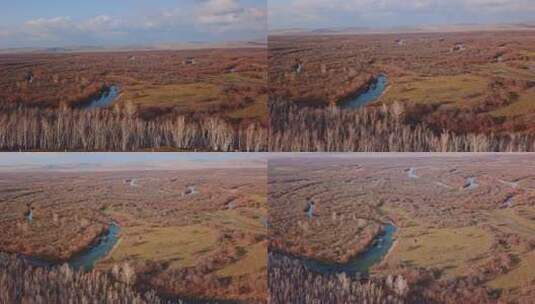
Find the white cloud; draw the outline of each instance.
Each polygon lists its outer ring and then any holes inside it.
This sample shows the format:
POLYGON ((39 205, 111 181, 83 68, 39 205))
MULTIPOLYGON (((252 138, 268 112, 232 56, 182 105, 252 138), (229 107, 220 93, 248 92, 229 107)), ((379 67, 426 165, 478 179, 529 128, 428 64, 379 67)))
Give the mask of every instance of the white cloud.
POLYGON ((198 25, 206 29, 219 31, 243 29, 265 29, 267 20, 267 14, 265 9, 254 7, 243 7, 235 0, 209 0, 202 3, 196 14, 198 25))
POLYGON ((210 0, 203 2, 201 5, 201 10, 205 12, 205 13, 216 14, 223 14, 231 12, 237 10, 241 9, 241 8, 237 2, 238 1, 232 0, 210 0))
POLYGON ((72 25, 72 21, 71 21, 70 17, 54 17, 56 18, 45 19, 47 18, 42 18, 26 21, 25 25, 30 28, 36 28, 49 29, 60 28, 60 29, 68 27, 72 25))
POLYGON ((242 36, 246 39, 256 39, 265 34, 267 30, 267 14, 265 8, 245 5, 239 0, 198 0, 191 6, 180 6, 143 13, 136 16, 120 17, 104 14, 84 19, 73 19, 67 16, 61 16, 50 18, 39 18, 26 21, 19 27, 0 28, 0 37, 5 38, 0 44, 0 48, 9 45, 66 45, 73 44, 141 43, 148 41, 157 44, 160 38, 168 42, 176 42, 193 40, 214 39, 225 39, 240 40, 242 36))
POLYGON ((364 12, 369 10, 376 11, 407 11, 416 10, 435 9, 443 7, 455 8, 460 9, 464 8, 481 9, 493 9, 498 8, 502 10, 535 10, 535 1, 531 0, 451 0, 447 1, 441 0, 346 0, 291 0, 289 1, 276 1, 279 7, 285 6, 291 10, 299 9, 310 10, 316 10, 327 9, 357 11, 364 12))
POLYGON ((67 36, 74 34, 77 30, 76 24, 72 22, 71 18, 67 17, 56 17, 47 19, 45 18, 41 18, 27 21, 21 29, 21 34, 27 34, 31 39, 44 40, 58 40, 62 37, 67 36))
MULTIPOLYGON (((434 17, 439 18, 451 14, 447 16, 465 16, 466 22, 470 22, 471 17, 491 16, 505 14, 535 12, 535 0, 529 0, 412 0, 270 0, 269 16, 270 22, 275 28, 280 23, 285 25, 313 23, 315 21, 327 23, 331 21, 336 22, 338 17, 344 15, 352 15, 357 23, 365 18, 369 22, 381 24, 386 22, 380 18, 390 18, 395 17, 403 21, 411 21, 410 18, 417 14, 430 16, 431 21, 434 17)), ((519 21, 511 17, 511 22, 519 21)))
POLYGON ((114 30, 124 25, 124 22, 120 19, 113 18, 107 15, 98 15, 100 16, 93 17, 82 23, 81 22, 80 28, 85 30, 92 31, 101 31, 114 30))
POLYGON ((127 26, 122 20, 113 18, 106 15, 99 15, 83 21, 75 22, 69 17, 40 18, 27 21, 18 31, 14 31, 11 35, 15 35, 19 37, 24 37, 36 41, 59 41, 72 39, 81 40, 85 38, 90 38, 99 37, 103 38, 112 37, 122 33, 127 26))
POLYGON ((465 7, 474 10, 488 10, 492 11, 513 12, 517 11, 518 12, 535 12, 535 1, 531 0, 466 0, 465 7))
POLYGON ((190 11, 185 11, 181 9, 168 10, 162 11, 157 14, 150 16, 145 16, 140 26, 149 29, 169 29, 176 28, 193 27, 199 31, 220 34, 225 32, 254 31, 263 32, 267 31, 267 13, 265 8, 243 6, 236 0, 208 0, 201 1, 190 11))

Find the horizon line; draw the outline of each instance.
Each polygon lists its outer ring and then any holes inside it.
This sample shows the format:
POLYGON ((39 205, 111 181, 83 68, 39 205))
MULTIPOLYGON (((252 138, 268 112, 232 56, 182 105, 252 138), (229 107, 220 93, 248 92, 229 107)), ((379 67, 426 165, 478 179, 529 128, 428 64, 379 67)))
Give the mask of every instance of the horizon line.
POLYGON ((220 42, 200 41, 196 41, 169 43, 141 44, 107 45, 76 45, 76 44, 46 47, 38 46, 32 46, 0 48, 0 54, 21 53, 76 53, 99 52, 107 52, 111 51, 118 52, 141 51, 158 51, 181 50, 225 49, 248 48, 267 48, 267 41, 264 39, 256 39, 254 40, 232 40, 220 42))
POLYGON ((405 25, 377 27, 369 26, 360 26, 356 25, 352 26, 311 27, 304 26, 302 27, 285 27, 269 29, 267 35, 289 35, 293 34, 312 35, 318 35, 355 34, 392 34, 415 33, 442 33, 494 31, 505 31, 509 30, 520 31, 535 31, 535 22, 519 22, 517 23, 467 23, 435 24, 405 25))

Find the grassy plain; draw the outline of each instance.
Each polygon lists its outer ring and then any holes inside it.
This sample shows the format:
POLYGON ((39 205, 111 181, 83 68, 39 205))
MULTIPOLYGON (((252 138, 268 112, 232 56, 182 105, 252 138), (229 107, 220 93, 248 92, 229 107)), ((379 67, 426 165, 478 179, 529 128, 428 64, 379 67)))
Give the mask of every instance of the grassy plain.
POLYGON ((447 296, 459 300, 466 295, 474 301, 488 300, 492 303, 516 303, 535 299, 535 277, 529 270, 535 261, 535 206, 533 202, 535 179, 532 174, 535 163, 533 155, 465 154, 393 154, 352 156, 319 154, 279 158, 269 161, 269 190, 270 218, 272 222, 270 245, 273 250, 332 262, 347 262, 349 257, 358 259, 358 253, 366 249, 385 223, 392 222, 398 228, 394 235, 395 242, 383 260, 372 267, 370 273, 373 281, 402 275, 407 281, 412 294, 446 301, 442 291, 453 288, 459 293, 452 293, 447 296), (307 200, 315 200, 317 207, 316 215, 311 218, 304 212, 307 200))
POLYGON ((270 37, 269 52, 269 68, 270 92, 273 102, 291 102, 303 106, 324 107, 330 105, 340 105, 368 87, 379 74, 385 74, 388 78, 387 89, 377 101, 369 105, 371 107, 399 103, 406 115, 407 123, 414 124, 423 123, 437 132, 448 130, 462 135, 469 132, 482 133, 500 133, 515 132, 533 134, 535 127, 532 122, 535 115, 533 104, 533 89, 535 85, 535 39, 532 31, 501 31, 420 33, 348 34, 326 35, 315 34, 301 35, 274 35, 270 37))
MULTIPOLYGON (((396 235, 397 242, 384 262, 385 264, 402 265, 409 267, 433 268, 442 270, 444 275, 451 277, 462 276, 472 267, 477 266, 477 262, 491 249, 492 241, 492 235, 483 229, 476 226, 470 226, 458 228, 434 228, 432 223, 426 223, 417 219, 405 219, 411 222, 407 226, 400 230, 396 235)), ((399 211, 389 210, 387 213, 399 216, 399 211)))
POLYGON ((72 53, 0 54, 0 103, 17 104, 45 107, 74 106, 99 95, 103 88, 113 85, 118 86, 120 93, 115 105, 132 107, 147 119, 173 112, 182 114, 217 115, 238 124, 243 121, 267 123, 266 101, 267 97, 266 50, 262 48, 239 48, 237 49, 211 49, 189 50, 72 53))
POLYGON ((68 172, 55 171, 25 172, 6 172, 0 174, 0 191, 2 195, 0 202, 0 226, 5 232, 0 239, 0 250, 59 261, 66 261, 77 252, 86 250, 113 220, 120 226, 119 240, 108 256, 97 262, 96 269, 103 272, 112 270, 115 265, 129 264, 136 273, 138 285, 153 288, 162 295, 204 299, 239 300, 248 303, 265 303, 267 291, 267 246, 265 221, 267 214, 265 187, 266 179, 265 169, 259 167, 229 169, 182 169, 176 170, 68 172), (25 216, 30 208, 34 214, 31 221, 25 216))

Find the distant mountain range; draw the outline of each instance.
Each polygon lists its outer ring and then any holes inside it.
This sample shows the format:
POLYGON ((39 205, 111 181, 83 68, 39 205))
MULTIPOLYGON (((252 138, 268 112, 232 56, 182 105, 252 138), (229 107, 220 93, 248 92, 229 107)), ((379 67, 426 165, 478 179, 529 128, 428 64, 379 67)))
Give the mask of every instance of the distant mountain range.
POLYGON ((315 29, 295 28, 271 30, 269 34, 274 36, 297 35, 335 35, 358 34, 377 34, 400 33, 452 32, 486 31, 512 31, 510 30, 520 31, 535 30, 535 24, 520 23, 518 24, 494 24, 490 25, 472 24, 438 25, 427 25, 411 27, 398 27, 382 28, 360 27, 344 27, 322 28, 315 29))
POLYGON ((122 171, 156 171, 179 170, 223 169, 266 168, 266 159, 263 155, 253 156, 236 159, 229 159, 205 161, 199 160, 175 160, 171 161, 167 160, 159 160, 146 161, 141 157, 139 161, 124 162, 114 161, 107 161, 102 163, 92 162, 69 162, 47 163, 40 164, 36 162, 21 163, 13 164, 0 164, 0 172, 99 172, 122 171))
POLYGON ((258 40, 256 41, 239 41, 215 43, 205 42, 192 42, 169 44, 139 45, 116 46, 114 47, 98 46, 84 45, 80 46, 58 47, 35 47, 13 48, 0 49, 0 54, 17 53, 62 53, 85 52, 92 52, 135 51, 164 50, 192 50, 199 49, 222 48, 263 48, 267 47, 267 42, 258 40))

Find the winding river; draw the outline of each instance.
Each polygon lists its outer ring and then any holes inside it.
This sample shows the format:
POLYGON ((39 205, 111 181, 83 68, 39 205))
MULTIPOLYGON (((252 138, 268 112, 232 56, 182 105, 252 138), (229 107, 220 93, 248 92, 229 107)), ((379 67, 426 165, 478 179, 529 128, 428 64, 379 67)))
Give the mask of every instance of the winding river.
MULTIPOLYGON (((116 244, 119 238, 120 227, 113 221, 108 228, 108 230, 100 236, 98 238, 90 247, 71 258, 66 263, 76 270, 91 271, 96 263, 101 259, 107 256, 116 244)), ((33 265, 43 267, 50 267, 63 263, 57 263, 51 262, 35 257, 28 257, 28 259, 33 265)))
POLYGON ((187 186, 186 190, 182 193, 182 196, 190 196, 195 195, 199 193, 195 185, 191 185, 193 186, 187 186))
POLYGON ((86 271, 90 271, 99 260, 107 256, 111 251, 118 241, 119 231, 120 233, 120 227, 114 222, 112 222, 105 234, 101 235, 98 239, 95 244, 80 254, 74 257, 68 261, 69 265, 75 269, 82 269, 86 271))
POLYGON ((414 168, 408 168, 410 169, 406 170, 408 174, 408 177, 412 179, 415 179, 420 177, 416 175, 416 169, 414 168))
POLYGON ((465 189, 469 190, 473 190, 477 188, 478 188, 479 184, 477 182, 475 177, 470 177, 466 179, 465 184, 463 187, 465 189))
POLYGON ((314 214, 315 203, 312 201, 311 200, 308 204, 306 210, 305 208, 305 212, 307 216, 309 219, 313 218, 314 214))
POLYGON ((381 97, 384 92, 386 88, 388 83, 388 79, 386 75, 381 74, 375 78, 369 85, 367 89, 363 92, 359 94, 354 97, 342 102, 342 108, 353 108, 353 109, 362 107, 377 100, 381 97))
MULTIPOLYGON (((71 267, 76 270, 91 271, 97 262, 108 255, 117 243, 119 239, 120 228, 116 222, 112 222, 105 233, 98 237, 98 239, 87 249, 66 262, 71 267)), ((170 296, 163 294, 158 294, 158 296, 169 303, 198 304, 239 304, 239 301, 225 300, 193 299, 183 298, 177 296, 170 296)), ((51 262, 35 257, 23 257, 26 259, 34 266, 43 267, 50 267, 57 266, 64 263, 51 262)))
POLYGON ((82 106, 79 108, 83 109, 88 110, 100 108, 104 108, 109 106, 116 100, 119 95, 119 90, 118 86, 113 85, 109 87, 108 87, 103 91, 99 97, 88 101, 89 102, 84 102, 82 106))
POLYGON ((303 259, 305 267, 313 271, 326 274, 333 273, 345 273, 352 274, 357 273, 366 274, 372 266, 381 262, 392 246, 394 242, 394 238, 393 236, 397 229, 393 224, 390 223, 384 226, 383 232, 378 235, 374 240, 371 246, 365 251, 349 261, 350 262, 344 264, 332 263, 328 263, 311 259, 303 259))

